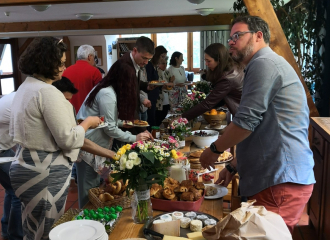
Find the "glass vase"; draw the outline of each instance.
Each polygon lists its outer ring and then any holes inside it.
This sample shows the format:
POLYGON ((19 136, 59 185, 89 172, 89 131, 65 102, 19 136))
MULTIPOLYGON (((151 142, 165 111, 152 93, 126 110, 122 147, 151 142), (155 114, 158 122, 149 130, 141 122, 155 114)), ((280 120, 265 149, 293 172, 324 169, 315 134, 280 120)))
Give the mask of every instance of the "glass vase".
POLYGON ((152 204, 150 198, 150 191, 147 185, 141 185, 134 193, 134 197, 131 203, 132 209, 132 216, 134 223, 138 224, 142 224, 146 223, 149 219, 152 219, 153 215, 152 204))

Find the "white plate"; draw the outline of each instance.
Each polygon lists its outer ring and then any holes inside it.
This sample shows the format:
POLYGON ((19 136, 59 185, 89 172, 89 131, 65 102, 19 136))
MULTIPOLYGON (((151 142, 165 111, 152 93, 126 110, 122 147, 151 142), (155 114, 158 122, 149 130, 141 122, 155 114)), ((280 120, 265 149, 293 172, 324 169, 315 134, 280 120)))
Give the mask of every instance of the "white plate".
POLYGON ((205 190, 207 186, 212 186, 216 188, 218 189, 216 190, 218 190, 216 195, 212 196, 206 196, 205 194, 204 198, 207 199, 215 199, 220 198, 226 195, 227 195, 228 191, 229 190, 225 187, 220 185, 214 184, 205 184, 205 190))
POLYGON ((150 85, 161 86, 165 85, 165 83, 149 83, 150 85))
POLYGON ((213 129, 220 130, 224 129, 227 125, 221 125, 218 127, 213 127, 209 125, 208 125, 204 127, 206 128, 204 129, 213 129))
POLYGON ((49 235, 50 240, 65 240, 69 239, 72 240, 89 240, 102 239, 105 232, 105 230, 104 226, 100 223, 96 221, 90 220, 76 220, 68 222, 67 222, 60 225, 51 230, 50 234, 49 235))
POLYGON ((101 124, 97 127, 94 129, 102 128, 108 126, 108 123, 107 122, 103 122, 105 123, 101 124))

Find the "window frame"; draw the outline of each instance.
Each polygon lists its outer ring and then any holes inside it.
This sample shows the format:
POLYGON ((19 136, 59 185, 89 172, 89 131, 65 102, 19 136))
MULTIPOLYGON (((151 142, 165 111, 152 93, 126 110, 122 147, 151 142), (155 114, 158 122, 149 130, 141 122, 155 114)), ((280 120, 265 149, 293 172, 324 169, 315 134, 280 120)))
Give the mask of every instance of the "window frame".
POLYGON ((11 45, 11 53, 12 61, 13 73, 11 74, 4 75, 0 75, 0 95, 2 95, 2 90, 1 85, 2 79, 11 78, 13 78, 14 84, 14 91, 17 91, 18 88, 22 82, 20 76, 18 68, 18 39, 16 38, 12 39, 0 39, 0 44, 7 44, 11 45))

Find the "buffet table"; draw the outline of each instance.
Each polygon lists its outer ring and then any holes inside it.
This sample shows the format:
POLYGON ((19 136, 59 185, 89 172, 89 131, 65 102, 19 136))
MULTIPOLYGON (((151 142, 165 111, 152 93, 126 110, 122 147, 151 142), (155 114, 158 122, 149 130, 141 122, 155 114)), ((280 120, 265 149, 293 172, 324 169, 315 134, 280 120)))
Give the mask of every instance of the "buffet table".
MULTIPOLYGON (((137 238, 144 238, 143 231, 144 224, 135 224, 132 219, 131 212, 131 208, 123 210, 122 215, 119 220, 114 229, 109 235, 109 239, 116 239, 137 238)), ((203 212, 212 215, 220 220, 223 216, 223 200, 221 197, 220 199, 208 200, 204 200, 198 212, 203 212)), ((90 202, 83 208, 92 209, 96 209, 90 202)), ((164 212, 155 210, 153 212, 154 217, 155 216, 160 214, 164 212)))

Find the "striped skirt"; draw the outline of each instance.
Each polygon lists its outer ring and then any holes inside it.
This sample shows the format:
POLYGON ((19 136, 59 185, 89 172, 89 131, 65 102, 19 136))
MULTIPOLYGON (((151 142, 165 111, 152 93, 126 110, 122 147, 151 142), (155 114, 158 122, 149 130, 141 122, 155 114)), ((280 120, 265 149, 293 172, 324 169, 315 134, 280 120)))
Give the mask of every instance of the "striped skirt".
POLYGON ((16 153, 17 160, 12 163, 10 173, 11 183, 16 195, 20 200, 22 204, 22 220, 24 236, 24 240, 30 240, 49 239, 49 233, 53 224, 59 219, 64 212, 70 180, 72 164, 66 157, 64 157, 61 151, 53 152, 48 152, 36 150, 31 150, 20 147, 16 153))

